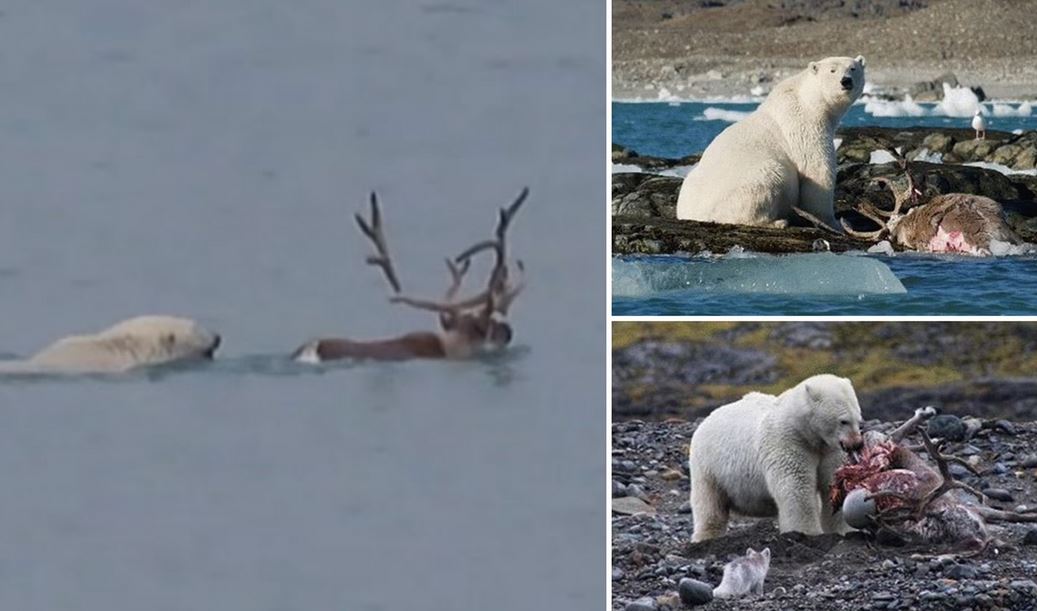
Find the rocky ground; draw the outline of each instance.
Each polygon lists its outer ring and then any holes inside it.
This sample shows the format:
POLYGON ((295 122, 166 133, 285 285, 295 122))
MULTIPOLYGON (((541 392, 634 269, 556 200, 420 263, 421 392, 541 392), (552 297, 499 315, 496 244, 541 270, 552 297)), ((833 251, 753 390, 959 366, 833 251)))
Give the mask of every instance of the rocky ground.
MULTIPOLYGON (((947 550, 889 538, 878 542, 859 533, 809 537, 798 534, 778 535, 772 520, 735 519, 726 537, 691 545, 692 522, 688 498, 687 448, 698 421, 670 420, 659 422, 626 419, 613 423, 612 486, 613 609, 628 611, 673 610, 691 607, 678 596, 679 581, 688 578, 714 586, 719 584, 725 563, 750 548, 770 547, 772 558, 763 595, 731 601, 713 600, 704 609, 807 610, 909 609, 922 610, 981 609, 1028 610, 1037 608, 1037 529, 1034 525, 1010 525, 996 529, 998 541, 977 557, 957 558, 943 555, 947 550)), ((1009 509, 1037 504, 1037 423, 998 420, 996 404, 987 404, 979 416, 983 427, 972 438, 948 445, 947 451, 961 457, 977 457, 985 473, 968 481, 1003 500, 992 504, 1009 509)), ((895 423, 868 421, 865 428, 890 430, 895 423)))
POLYGON ((1036 0, 617 0, 613 3, 613 95, 615 99, 656 98, 663 87, 682 98, 745 96, 756 86, 766 91, 777 81, 803 69, 809 61, 832 55, 866 56, 868 80, 895 95, 911 93, 918 99, 934 99, 929 81, 950 71, 964 85, 982 87, 988 96, 1004 99, 1037 99, 1037 28, 1032 27, 1036 0))
MULTIPOLYGON (((912 160, 940 153, 945 163, 912 162, 911 169, 916 181, 924 184, 927 198, 944 193, 967 193, 987 196, 1003 204, 1009 224, 1027 241, 1037 242, 1037 176, 1026 174, 1007 175, 995 170, 959 164, 967 162, 995 163, 1019 170, 1037 169, 1037 131, 1018 134, 988 131, 987 140, 976 140, 971 130, 932 128, 899 129, 868 127, 838 129, 836 204, 836 216, 845 216, 858 229, 869 230, 875 227, 853 209, 862 201, 870 201, 887 211, 894 205, 889 191, 875 186, 872 179, 882 176, 903 181, 903 172, 895 163, 869 164, 873 152, 895 147, 912 160)), ((691 252, 725 252, 735 245, 759 252, 808 252, 818 249, 818 239, 828 242, 822 247, 836 252, 868 248, 869 243, 812 229, 741 228, 676 220, 676 200, 683 179, 644 172, 612 175, 613 250, 615 254, 691 252)), ((677 160, 642 156, 617 144, 613 146, 613 163, 638 166, 652 173, 697 162, 695 154, 677 160)))

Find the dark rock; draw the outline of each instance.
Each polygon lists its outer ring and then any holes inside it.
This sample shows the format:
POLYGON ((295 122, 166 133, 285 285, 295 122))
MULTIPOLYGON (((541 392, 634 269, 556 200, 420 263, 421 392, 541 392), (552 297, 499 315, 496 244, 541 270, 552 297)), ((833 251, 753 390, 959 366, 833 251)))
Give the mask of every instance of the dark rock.
POLYGON ((680 177, 650 176, 644 180, 635 182, 630 179, 624 179, 624 185, 628 186, 633 182, 636 190, 617 193, 617 185, 613 182, 613 197, 612 210, 614 215, 657 217, 672 219, 676 219, 676 203, 682 181, 680 177))
POLYGON ((957 416, 949 415, 939 415, 931 419, 927 424, 927 432, 930 437, 938 437, 950 441, 962 441, 965 437, 965 426, 957 416))
POLYGON ((982 491, 986 496, 994 500, 1004 502, 1010 502, 1014 500, 1012 495, 1006 490, 999 488, 988 488, 982 491))
POLYGON ((736 246, 749 251, 779 254, 813 252, 813 242, 818 238, 828 240, 833 252, 844 252, 850 250, 864 250, 870 246, 870 242, 809 228, 792 227, 784 229, 769 227, 753 227, 749 226, 624 216, 613 216, 613 254, 658 254, 684 252, 689 253, 726 253, 736 246))
POLYGON ((946 83, 952 87, 959 87, 959 81, 955 74, 951 72, 946 72, 929 80, 916 82, 909 87, 908 92, 916 101, 940 101, 943 97, 943 84, 946 83))
POLYGON ((945 568, 943 572, 946 577, 957 580, 974 579, 978 577, 978 571, 974 566, 967 564, 956 564, 945 568))
POLYGON ((684 578, 679 581, 678 592, 682 603, 687 606, 694 606, 706 604, 713 600, 712 586, 704 582, 689 578, 684 578))
POLYGON ((1016 435, 1017 433, 1016 427, 1010 422, 1006 420, 998 420, 996 423, 996 429, 1001 431, 1009 435, 1016 435))
POLYGON ((1022 540, 1022 545, 1037 545, 1037 528, 1034 528, 1027 531, 1022 540))

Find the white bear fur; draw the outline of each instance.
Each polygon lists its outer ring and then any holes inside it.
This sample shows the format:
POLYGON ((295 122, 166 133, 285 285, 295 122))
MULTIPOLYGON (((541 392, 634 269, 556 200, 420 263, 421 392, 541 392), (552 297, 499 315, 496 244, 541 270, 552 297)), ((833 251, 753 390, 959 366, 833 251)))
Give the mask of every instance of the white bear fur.
POLYGON ((833 139, 836 125, 864 89, 864 57, 853 58, 832 57, 813 62, 803 71, 778 83, 760 106, 746 118, 728 127, 708 145, 699 163, 685 178, 680 190, 677 206, 677 219, 735 224, 785 226, 797 206, 837 229, 834 213, 834 194, 836 163, 833 139), (844 77, 852 79, 852 88, 846 91, 840 83, 844 77))
POLYGON ((730 511, 753 517, 778 516, 780 532, 796 531, 811 535, 848 530, 840 514, 833 515, 828 494, 833 473, 843 462, 845 454, 841 446, 860 447, 861 412, 851 381, 825 373, 811 377, 777 396, 751 392, 738 401, 715 409, 699 426, 692 437, 689 453, 691 484, 690 498, 694 522, 693 541, 702 541, 725 534, 730 511))
POLYGON ((168 316, 152 315, 133 318, 116 324, 96 334, 72 336, 58 340, 27 360, 0 362, 0 373, 120 373, 139 367, 189 360, 211 358, 220 341, 219 336, 203 328, 193 320, 168 316))

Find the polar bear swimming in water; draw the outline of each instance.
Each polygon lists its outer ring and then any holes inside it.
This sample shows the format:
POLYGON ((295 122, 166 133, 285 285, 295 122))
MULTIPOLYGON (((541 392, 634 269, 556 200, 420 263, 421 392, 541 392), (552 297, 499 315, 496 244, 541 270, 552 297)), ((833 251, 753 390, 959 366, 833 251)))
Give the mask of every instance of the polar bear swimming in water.
POLYGON ((72 336, 60 339, 26 360, 0 361, 0 374, 35 373, 121 373, 140 367, 192 360, 212 359, 220 343, 220 336, 203 328, 193 320, 170 316, 151 315, 137 317, 120 322, 96 334, 72 336))
POLYGON ((859 57, 832 57, 813 62, 804 70, 778 83, 760 106, 746 118, 728 127, 708 145, 699 163, 686 177, 678 193, 677 219, 735 224, 785 226, 797 207, 837 230, 834 212, 836 161, 833 137, 837 123, 863 91, 865 59, 859 57))

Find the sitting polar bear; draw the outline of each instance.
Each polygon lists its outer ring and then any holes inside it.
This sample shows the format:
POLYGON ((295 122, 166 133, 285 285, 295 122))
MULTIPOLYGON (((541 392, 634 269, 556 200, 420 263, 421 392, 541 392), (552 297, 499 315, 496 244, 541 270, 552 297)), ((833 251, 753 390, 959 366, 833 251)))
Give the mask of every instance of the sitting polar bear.
POLYGON ((690 498, 694 524, 693 541, 702 541, 722 535, 726 531, 730 510, 754 517, 778 516, 780 532, 796 531, 812 535, 847 530, 841 515, 833 515, 828 492, 834 471, 843 463, 845 450, 859 449, 862 443, 860 409, 851 381, 826 374, 811 377, 777 396, 753 392, 736 402, 717 408, 698 427, 692 437, 689 454, 691 486, 690 498))
POLYGON ((139 367, 196 359, 212 359, 220 341, 220 336, 204 329, 193 320, 175 317, 153 315, 133 318, 116 324, 96 334, 66 337, 55 342, 27 360, 0 362, 0 373, 120 373, 139 367))
POLYGON ((679 193, 677 211, 678 219, 749 225, 786 225, 796 206, 834 228, 838 228, 834 214, 834 194, 836 162, 833 138, 836 125, 863 90, 865 59, 857 58, 833 57, 810 63, 805 70, 778 83, 760 106, 746 118, 728 127, 709 144, 697 166, 686 176, 679 193))

